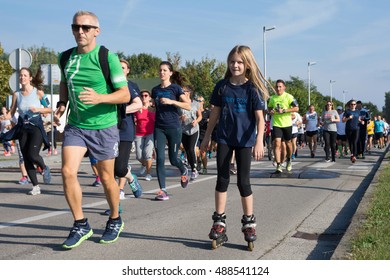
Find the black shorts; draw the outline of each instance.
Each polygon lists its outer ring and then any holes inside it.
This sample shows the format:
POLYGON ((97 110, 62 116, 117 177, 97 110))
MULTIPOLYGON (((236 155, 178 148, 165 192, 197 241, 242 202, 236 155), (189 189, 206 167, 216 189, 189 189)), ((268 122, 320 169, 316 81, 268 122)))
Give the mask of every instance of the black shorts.
POLYGON ((338 133, 336 139, 342 141, 347 141, 347 136, 345 135, 340 135, 338 133))
POLYGON ((383 132, 378 132, 376 133, 375 134, 375 139, 378 140, 382 138, 383 136, 383 132))
POLYGON ((314 131, 306 131, 306 136, 311 137, 316 136, 318 134, 318 130, 314 131))
POLYGON ((279 138, 283 141, 288 141, 292 139, 292 126, 286 127, 276 127, 274 126, 272 130, 272 139, 279 138))

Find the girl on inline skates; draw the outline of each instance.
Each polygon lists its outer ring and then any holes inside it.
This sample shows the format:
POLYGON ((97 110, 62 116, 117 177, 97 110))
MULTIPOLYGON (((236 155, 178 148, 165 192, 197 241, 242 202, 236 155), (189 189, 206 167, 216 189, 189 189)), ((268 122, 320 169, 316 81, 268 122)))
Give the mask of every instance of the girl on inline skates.
POLYGON ((215 211, 212 217, 214 222, 208 237, 212 240, 212 249, 216 248, 227 241, 226 228, 226 217, 225 212, 227 197, 227 191, 230 180, 230 160, 234 150, 237 164, 237 184, 241 197, 243 212, 242 221, 242 231, 248 244, 248 249, 252 250, 256 235, 255 229, 256 221, 253 211, 253 197, 250 182, 250 170, 252 153, 255 160, 263 159, 264 153, 263 139, 265 126, 263 113, 265 108, 265 102, 268 98, 268 91, 261 80, 265 80, 255 60, 251 50, 248 46, 237 45, 230 52, 227 58, 227 64, 228 68, 223 79, 217 83, 213 91, 210 102, 214 107, 210 114, 209 123, 201 147, 201 151, 206 151, 210 143, 211 134, 217 122, 219 121, 217 129, 217 168, 218 172, 215 193, 215 211))

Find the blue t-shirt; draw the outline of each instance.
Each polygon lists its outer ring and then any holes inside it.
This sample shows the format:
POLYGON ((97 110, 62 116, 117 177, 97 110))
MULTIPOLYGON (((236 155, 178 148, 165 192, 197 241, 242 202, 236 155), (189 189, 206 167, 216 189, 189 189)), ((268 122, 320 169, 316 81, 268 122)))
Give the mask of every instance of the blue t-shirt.
POLYGON ((375 120, 374 123, 374 133, 383 133, 384 131, 384 126, 385 128, 384 121, 382 120, 375 120))
POLYGON ((358 125, 359 121, 359 117, 360 113, 358 110, 352 111, 353 110, 348 110, 344 113, 344 117, 347 119, 348 119, 346 123, 346 130, 356 130, 360 127, 358 125), (354 117, 351 119, 348 118, 352 115, 354 117))
MULTIPOLYGON (((134 141, 135 137, 134 113, 130 113, 125 115, 127 116, 122 120, 121 127, 119 131, 120 141, 134 141)), ((135 98, 140 96, 140 92, 139 88, 137 84, 131 81, 128 81, 128 87, 130 94, 131 97, 129 103, 123 105, 127 105, 131 104, 132 100, 135 98)))
POLYGON ((167 88, 162 88, 160 84, 152 89, 152 97, 155 101, 156 113, 155 127, 160 128, 181 128, 181 122, 179 118, 181 114, 179 108, 173 105, 160 104, 159 99, 162 98, 166 98, 177 101, 180 101, 180 95, 184 94, 183 89, 179 85, 175 84, 170 84, 167 88))
POLYGON ((211 97, 210 102, 213 105, 221 108, 221 113, 219 118, 219 122, 217 126, 217 135, 218 143, 226 144, 230 146, 239 147, 253 147, 256 141, 256 122, 255 111, 265 109, 265 102, 251 82, 247 82, 241 85, 233 85, 229 82, 225 80, 221 80, 217 84, 214 89, 211 97))

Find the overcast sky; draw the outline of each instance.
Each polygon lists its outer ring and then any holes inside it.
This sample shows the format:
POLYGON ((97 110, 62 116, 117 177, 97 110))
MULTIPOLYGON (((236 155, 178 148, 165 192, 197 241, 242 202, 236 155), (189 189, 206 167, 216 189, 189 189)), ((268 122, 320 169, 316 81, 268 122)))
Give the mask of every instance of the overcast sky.
POLYGON ((384 103, 384 93, 390 91, 390 0, 369 0, 251 0, 242 1, 232 0, 198 0, 194 1, 152 0, 113 0, 109 1, 41 0, 28 1, 0 0, 0 42, 5 51, 9 53, 17 48, 39 47, 43 46, 56 51, 62 51, 75 45, 70 28, 73 14, 78 10, 88 10, 94 12, 99 18, 102 31, 97 43, 104 45, 113 51, 123 51, 126 55, 146 53, 165 59, 167 52, 180 53, 183 61, 201 60, 206 57, 225 62, 228 52, 237 44, 248 45, 252 49, 259 64, 263 71, 263 26, 276 28, 266 33, 267 69, 267 76, 274 80, 281 78, 287 80, 292 76, 308 81, 308 62, 317 62, 311 68, 311 82, 323 95, 330 95, 330 80, 335 81, 332 85, 333 97, 343 101, 343 91, 346 101, 352 98, 374 103, 380 111, 384 103))

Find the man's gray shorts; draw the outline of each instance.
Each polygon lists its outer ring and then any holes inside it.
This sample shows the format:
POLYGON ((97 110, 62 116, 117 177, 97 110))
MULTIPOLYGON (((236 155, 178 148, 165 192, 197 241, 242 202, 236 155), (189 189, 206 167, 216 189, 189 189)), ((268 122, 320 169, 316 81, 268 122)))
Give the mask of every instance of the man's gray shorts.
POLYGON ((119 142, 119 131, 116 125, 108 128, 96 130, 91 130, 79 128, 68 124, 64 130, 63 144, 62 145, 63 147, 70 146, 86 147, 88 149, 89 155, 93 157, 99 161, 105 160, 112 159, 117 157, 119 152, 118 148, 119 142))

